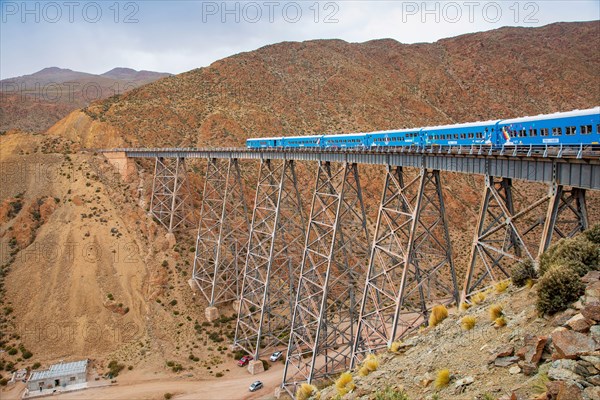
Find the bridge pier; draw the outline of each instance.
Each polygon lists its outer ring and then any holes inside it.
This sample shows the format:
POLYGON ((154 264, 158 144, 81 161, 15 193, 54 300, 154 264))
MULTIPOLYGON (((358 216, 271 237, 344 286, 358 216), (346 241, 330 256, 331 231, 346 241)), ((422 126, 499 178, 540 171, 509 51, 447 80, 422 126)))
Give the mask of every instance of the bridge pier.
POLYGON ((206 316, 209 321, 219 318, 219 311, 216 307, 217 304, 238 300, 240 293, 240 285, 243 272, 243 265, 248 237, 248 223, 246 203, 244 197, 241 177, 238 160, 233 158, 226 161, 214 158, 208 160, 195 253, 192 277, 199 290, 208 302, 209 306, 206 310, 206 316))
POLYGON ((170 158, 156 157, 150 208, 150 214, 154 217, 171 233, 177 228, 186 225, 191 222, 189 219, 191 212, 188 203, 191 194, 189 188, 185 163, 185 158, 179 157, 172 159, 170 158))
POLYGON ((291 321, 292 309, 296 291, 295 284, 298 279, 300 262, 305 238, 305 224, 301 199, 298 190, 293 160, 278 161, 266 159, 261 162, 252 221, 235 337, 235 344, 248 352, 256 360, 269 349, 274 349, 287 346, 291 321))
POLYGON ((528 259, 534 262, 551 244, 553 238, 571 237, 587 228, 588 224, 587 211, 585 203, 585 190, 576 188, 568 190, 556 182, 551 183, 548 193, 533 203, 516 212, 513 200, 511 178, 496 178, 486 174, 484 193, 471 253, 470 263, 466 274, 461 301, 465 301, 473 294, 483 290, 497 282, 510 278, 510 268, 513 264, 528 259))
POLYGON ((298 384, 325 378, 349 368, 358 317, 359 297, 363 291, 365 265, 368 258, 368 234, 357 164, 345 162, 335 169, 330 162, 319 162, 306 237, 296 300, 293 315, 282 386, 292 397, 298 384))
POLYGON ((439 171, 422 168, 416 176, 409 176, 403 168, 388 165, 370 258, 358 325, 358 332, 353 351, 352 368, 370 352, 386 348, 393 342, 427 322, 430 310, 435 305, 457 303, 459 296, 445 211, 439 171))

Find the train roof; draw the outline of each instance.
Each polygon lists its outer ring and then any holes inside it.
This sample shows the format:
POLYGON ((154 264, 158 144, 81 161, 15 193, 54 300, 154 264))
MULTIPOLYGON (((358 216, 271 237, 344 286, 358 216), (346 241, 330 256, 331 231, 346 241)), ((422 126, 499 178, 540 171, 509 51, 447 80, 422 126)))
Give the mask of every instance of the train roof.
POLYGON ((317 139, 322 137, 324 135, 309 135, 307 136, 288 136, 284 138, 286 139, 317 139))
POLYGON ((338 134, 328 135, 324 135, 322 136, 326 139, 333 138, 341 138, 353 136, 360 136, 365 135, 368 133, 356 132, 354 133, 338 134))
POLYGON ((260 138, 249 138, 246 140, 280 140, 283 138, 281 137, 264 137, 260 138))
POLYGON ((424 127, 423 130, 435 130, 446 129, 465 128, 483 126, 495 125, 497 123, 502 120, 491 120, 487 121, 482 121, 465 123, 457 124, 443 125, 424 127))
POLYGON ((419 127, 416 127, 414 128, 408 128, 389 130, 385 130, 370 132, 367 134, 376 135, 383 134, 404 133, 419 131, 419 130, 423 128, 419 127))
POLYGON ((570 117, 585 116, 591 115, 600 114, 600 107, 594 107, 594 108, 582 110, 576 110, 565 112, 559 112, 551 114, 542 114, 535 116, 520 117, 511 119, 502 120, 502 123, 517 123, 534 121, 541 120, 546 120, 564 118, 570 117))

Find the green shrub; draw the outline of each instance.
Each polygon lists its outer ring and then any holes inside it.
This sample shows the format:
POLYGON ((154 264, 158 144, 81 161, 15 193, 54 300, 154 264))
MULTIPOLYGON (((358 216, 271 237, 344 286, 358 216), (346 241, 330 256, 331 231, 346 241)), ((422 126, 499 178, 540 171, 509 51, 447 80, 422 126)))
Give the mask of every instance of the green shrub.
POLYGON ((112 360, 108 365, 110 375, 113 377, 117 377, 120 371, 121 372, 125 367, 125 365, 121 364, 119 364, 116 360, 112 360))
POLYGON ((590 228, 583 233, 583 234, 587 239, 589 241, 597 245, 600 245, 600 224, 597 224, 590 228))
POLYGON ((582 234, 576 238, 568 239, 562 239, 540 256, 539 265, 539 272, 542 277, 550 267, 558 263, 563 263, 567 261, 578 261, 588 267, 586 272, 590 270, 596 270, 600 268, 600 253, 598 246, 586 239, 582 234))
POLYGON ((511 272, 511 279, 513 284, 517 287, 524 287, 529 279, 537 279, 538 276, 533 263, 531 260, 527 259, 519 263, 512 267, 511 272))
POLYGON ((552 314, 566 309, 584 293, 585 287, 577 273, 570 268, 560 265, 550 266, 538 283, 538 293, 537 308, 540 313, 545 314, 545 313, 552 314))
POLYGON ((41 367, 41 363, 37 362, 33 364, 32 369, 32 370, 36 370, 40 368, 41 367))
POLYGON ((173 395, 170 393, 165 393, 164 395, 164 399, 166 400, 170 400, 171 399, 173 395))
POLYGON ((374 400, 410 400, 404 391, 397 391, 391 388, 392 387, 387 387, 383 390, 379 390, 375 393, 374 400))

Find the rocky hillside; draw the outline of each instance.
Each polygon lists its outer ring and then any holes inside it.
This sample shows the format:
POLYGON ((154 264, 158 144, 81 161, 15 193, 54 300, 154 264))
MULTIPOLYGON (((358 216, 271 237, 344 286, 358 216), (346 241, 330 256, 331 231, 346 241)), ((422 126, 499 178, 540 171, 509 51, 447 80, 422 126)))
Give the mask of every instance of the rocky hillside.
MULTIPOLYGON (((556 279, 556 273, 546 272, 536 284, 532 279, 527 286, 519 288, 514 284, 525 285, 513 277, 513 285, 500 283, 486 292, 471 297, 472 307, 451 308, 449 312, 434 312, 428 327, 392 345, 387 353, 368 357, 354 372, 341 374, 335 385, 320 389, 306 385, 300 390, 298 399, 378 400, 443 399, 496 400, 594 400, 600 398, 600 270, 599 260, 600 240, 594 245, 596 254, 580 272, 585 274, 581 279, 569 265, 568 257, 579 258, 582 253, 564 253, 565 248, 577 245, 577 240, 557 244, 555 255, 564 252, 553 263, 553 271, 565 271, 566 279, 556 279), (553 315, 540 315, 549 295, 559 307, 561 311, 553 315), (569 286, 568 281, 577 283, 577 290, 569 286)), ((580 249, 593 245, 587 242, 580 249)), ((600 233, 600 226, 595 229, 600 233)))
POLYGON ((35 132, 42 132, 74 110, 86 106, 92 101, 106 98, 170 75, 171 74, 148 71, 137 71, 126 68, 116 68, 100 75, 91 74, 54 67, 50 67, 29 75, 6 79, 0 81, 0 131, 6 131, 12 129, 18 129, 35 132))
POLYGON ((558 23, 539 28, 506 28, 441 40, 435 43, 406 45, 390 39, 351 44, 337 39, 275 44, 220 60, 207 67, 172 76, 74 112, 51 129, 51 133, 82 141, 84 147, 100 147, 119 143, 137 146, 179 146, 242 145, 244 139, 251 136, 362 131, 527 115, 595 106, 600 104, 599 80, 600 54, 595 50, 600 44, 600 24, 596 21, 583 23, 558 23))

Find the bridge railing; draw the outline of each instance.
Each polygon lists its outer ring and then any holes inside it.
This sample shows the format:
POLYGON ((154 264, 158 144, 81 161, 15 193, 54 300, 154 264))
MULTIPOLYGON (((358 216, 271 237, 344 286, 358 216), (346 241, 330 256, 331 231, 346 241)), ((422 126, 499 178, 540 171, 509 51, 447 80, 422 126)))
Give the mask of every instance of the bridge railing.
POLYGON ((420 154, 460 155, 481 156, 529 157, 553 158, 600 159, 600 145, 561 145, 557 146, 543 145, 512 145, 494 146, 488 144, 484 145, 456 146, 404 146, 400 147, 386 146, 367 147, 361 146, 345 148, 341 147, 307 147, 303 148, 293 147, 263 147, 259 148, 235 147, 173 148, 126 148, 104 149, 85 149, 89 151, 102 153, 113 152, 123 152, 131 154, 140 153, 181 153, 212 152, 231 152, 258 153, 270 151, 293 153, 351 153, 374 154, 388 153, 393 154, 399 153, 420 154))

